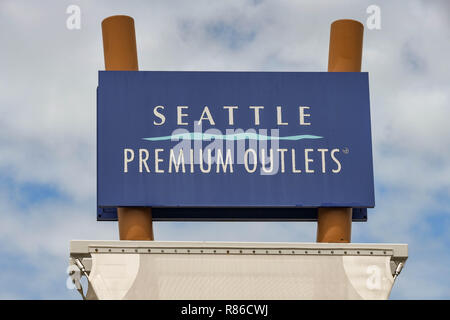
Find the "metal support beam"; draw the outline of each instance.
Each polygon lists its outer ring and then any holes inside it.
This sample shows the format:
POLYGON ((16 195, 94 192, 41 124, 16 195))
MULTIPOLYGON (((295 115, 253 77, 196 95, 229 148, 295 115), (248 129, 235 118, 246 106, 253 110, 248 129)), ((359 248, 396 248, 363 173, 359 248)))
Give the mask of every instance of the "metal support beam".
MULTIPOLYGON (((331 24, 329 51, 328 72, 361 72, 363 35, 364 27, 360 22, 353 20, 337 20, 331 24)), ((352 208, 319 208, 318 215, 317 242, 326 242, 347 243, 351 242, 352 208)))
MULTIPOLYGON (((109 17, 103 20, 102 25, 103 44, 104 50, 105 66, 105 70, 134 71, 138 70, 138 61, 134 21, 131 17, 121 15, 109 17)), ((118 219, 120 240, 154 240, 152 221, 151 208, 137 208, 118 208, 118 219)), ((119 131, 123 128, 117 128, 119 131)))

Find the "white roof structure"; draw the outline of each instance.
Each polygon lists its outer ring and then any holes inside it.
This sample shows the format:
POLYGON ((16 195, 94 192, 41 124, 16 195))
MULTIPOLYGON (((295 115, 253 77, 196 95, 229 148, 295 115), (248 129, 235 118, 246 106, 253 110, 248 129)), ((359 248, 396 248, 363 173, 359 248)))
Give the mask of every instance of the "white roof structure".
POLYGON ((90 241, 85 240, 70 242, 70 264, 75 285, 84 296, 79 280, 80 276, 88 276, 89 286, 85 299, 217 299, 226 300, 249 299, 253 300, 266 299, 387 299, 397 276, 400 272, 408 256, 408 248, 406 244, 274 243, 196 242, 124 241, 90 241))

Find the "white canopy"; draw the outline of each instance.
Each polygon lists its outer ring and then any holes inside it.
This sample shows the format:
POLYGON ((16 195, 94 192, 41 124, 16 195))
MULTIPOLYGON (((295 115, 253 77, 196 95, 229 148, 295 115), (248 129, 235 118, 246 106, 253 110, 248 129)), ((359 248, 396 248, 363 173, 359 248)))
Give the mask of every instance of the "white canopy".
POLYGON ((215 242, 168 242, 146 241, 71 241, 71 263, 78 266, 88 276, 89 286, 88 299, 219 299, 227 300, 246 299, 388 299, 395 277, 399 272, 407 258, 407 245, 296 243, 237 243, 215 242))

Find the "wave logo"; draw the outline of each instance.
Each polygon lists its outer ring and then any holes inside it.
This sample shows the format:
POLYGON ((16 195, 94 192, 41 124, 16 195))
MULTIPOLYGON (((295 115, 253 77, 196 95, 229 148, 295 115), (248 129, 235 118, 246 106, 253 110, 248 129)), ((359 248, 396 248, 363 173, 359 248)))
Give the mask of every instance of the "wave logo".
POLYGON ((270 140, 291 140, 291 141, 307 139, 322 139, 323 137, 315 135, 302 135, 284 136, 284 137, 261 134, 258 134, 254 132, 243 132, 228 134, 213 134, 198 132, 185 132, 183 133, 173 134, 168 136, 150 137, 142 138, 143 140, 152 141, 162 141, 167 140, 178 141, 178 139, 199 141, 222 140, 232 141, 247 140, 267 141, 270 140))

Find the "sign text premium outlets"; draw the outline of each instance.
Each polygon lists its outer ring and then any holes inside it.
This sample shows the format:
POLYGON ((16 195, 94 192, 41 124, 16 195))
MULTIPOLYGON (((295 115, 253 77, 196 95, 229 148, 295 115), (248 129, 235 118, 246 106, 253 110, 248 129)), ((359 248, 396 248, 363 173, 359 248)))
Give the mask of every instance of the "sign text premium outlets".
MULTIPOLYGON (((313 174, 318 170, 323 174, 330 172, 336 174, 341 172, 342 166, 338 158, 341 150, 337 148, 330 149, 326 148, 308 148, 300 149, 279 147, 278 140, 270 146, 266 143, 259 144, 252 146, 246 147, 245 143, 241 143, 237 140, 238 147, 228 141, 225 148, 220 141, 226 136, 232 136, 238 139, 237 134, 217 135, 211 136, 207 134, 196 135, 203 140, 216 140, 204 149, 199 146, 193 149, 190 145, 191 133, 172 135, 176 137, 189 140, 180 142, 174 147, 169 149, 157 148, 152 149, 142 148, 137 149, 129 148, 123 148, 123 172, 127 173, 131 170, 136 170, 140 173, 149 173, 153 172, 159 174, 170 173, 193 173, 197 172, 206 173, 235 173, 235 165, 243 165, 247 173, 271 174, 284 173, 290 173, 299 174, 303 172, 307 174, 313 174), (334 164, 330 167, 326 165, 330 158, 334 164), (316 166, 312 166, 315 161, 320 163, 316 166)), ((240 135, 244 139, 253 139, 258 136, 269 137, 263 134, 253 134, 250 130, 240 135)), ((272 135, 271 138, 279 137, 272 135)))
MULTIPOLYGON (((133 162, 135 164, 134 169, 141 173, 148 173, 152 172, 159 173, 173 173, 195 173, 197 169, 201 173, 221 172, 226 173, 234 173, 235 162, 232 155, 233 151, 229 148, 222 152, 222 149, 215 149, 215 156, 210 148, 205 151, 200 148, 196 154, 194 149, 185 150, 181 149, 177 152, 170 148, 169 152, 163 149, 157 149, 151 150, 142 148, 136 151, 130 148, 124 148, 124 163, 123 172, 128 173, 133 162), (195 159, 204 159, 195 167, 195 159), (166 170, 161 164, 168 161, 166 170), (135 156, 136 152, 139 155, 135 162, 135 156), (152 160, 150 156, 150 153, 155 156, 152 160)), ((268 150, 268 156, 265 154, 267 150, 262 149, 259 158, 257 150, 249 148, 244 150, 242 163, 247 173, 257 173, 258 165, 260 161, 260 169, 259 173, 264 174, 287 173, 315 173, 315 169, 312 169, 310 164, 316 160, 321 162, 319 171, 327 174, 327 170, 333 173, 339 173, 342 167, 340 162, 335 155, 341 150, 337 149, 305 149, 300 151, 301 155, 297 155, 299 150, 280 148, 268 150), (335 168, 327 168, 326 161, 327 155, 331 157, 335 164, 335 168), (296 158, 302 159, 298 162, 296 158)))
POLYGON ((234 207, 298 206, 303 207, 374 207, 368 83, 366 73, 302 73, 252 72, 116 72, 100 72, 98 95, 98 206, 173 206, 204 207, 211 206, 234 207))

